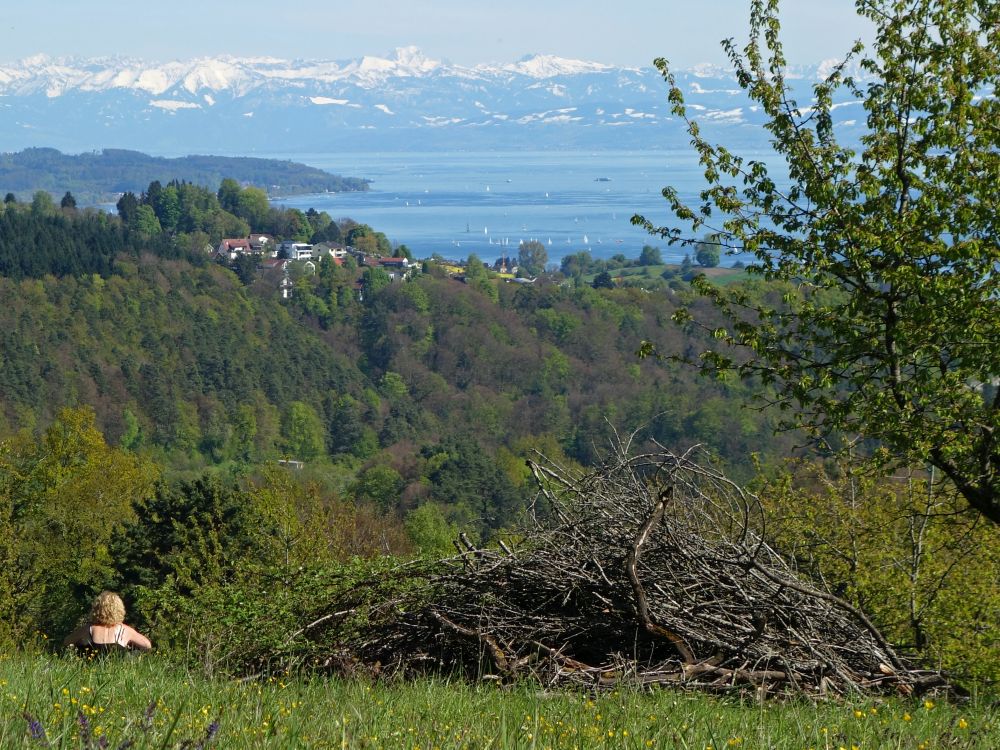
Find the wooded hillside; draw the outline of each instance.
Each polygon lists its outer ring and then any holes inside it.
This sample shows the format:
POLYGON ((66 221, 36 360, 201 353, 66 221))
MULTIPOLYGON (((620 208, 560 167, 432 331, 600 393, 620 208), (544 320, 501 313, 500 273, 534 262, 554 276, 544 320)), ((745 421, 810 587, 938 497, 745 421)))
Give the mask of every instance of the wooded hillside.
POLYGON ((262 189, 273 195, 367 190, 368 181, 358 177, 344 177, 293 161, 261 158, 194 155, 175 158, 154 157, 137 151, 113 149, 77 154, 65 154, 50 148, 30 148, 20 152, 0 154, 0 190, 12 192, 24 200, 39 190, 49 191, 57 197, 68 190, 86 202, 115 201, 119 194, 130 191, 138 193, 154 180, 160 180, 165 184, 172 180, 191 182, 200 185, 217 185, 225 176, 262 189))

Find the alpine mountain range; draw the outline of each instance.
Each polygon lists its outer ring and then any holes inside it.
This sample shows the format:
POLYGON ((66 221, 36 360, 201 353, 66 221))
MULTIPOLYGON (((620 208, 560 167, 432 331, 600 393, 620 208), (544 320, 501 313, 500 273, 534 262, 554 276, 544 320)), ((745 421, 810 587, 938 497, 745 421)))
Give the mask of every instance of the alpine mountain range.
MULTIPOLYGON (((665 149, 686 145, 689 138, 667 103, 667 87, 655 67, 631 68, 543 55, 532 55, 513 63, 460 66, 429 58, 411 46, 387 56, 333 61, 224 56, 154 64, 126 58, 58 59, 40 55, 0 67, 0 142, 4 151, 42 146, 77 152, 114 146, 161 154, 293 154, 351 149, 366 150, 606 149, 665 149)), ((725 129, 728 142, 761 146, 763 114, 745 98, 731 70, 704 65, 675 72, 691 114, 707 129, 725 129)), ((811 86, 830 70, 831 62, 790 70, 789 78, 799 90, 800 108, 808 107, 811 86)), ((860 105, 845 94, 836 104, 838 129, 848 140, 864 115, 860 105)))

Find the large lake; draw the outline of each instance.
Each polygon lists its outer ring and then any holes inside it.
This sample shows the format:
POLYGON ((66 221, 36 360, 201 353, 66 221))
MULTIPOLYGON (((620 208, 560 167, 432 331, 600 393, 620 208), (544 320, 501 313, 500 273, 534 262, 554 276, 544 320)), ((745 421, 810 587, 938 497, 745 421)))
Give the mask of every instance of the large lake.
POLYGON ((407 245, 418 258, 438 254, 461 259, 473 253, 488 261, 504 255, 516 256, 520 241, 537 240, 547 245, 550 263, 581 250, 589 250, 595 258, 607 258, 619 252, 630 258, 638 256, 644 243, 659 246, 665 261, 679 261, 690 248, 673 247, 629 224, 632 215, 639 212, 658 225, 676 225, 660 190, 670 183, 693 201, 703 184, 696 156, 689 151, 518 152, 286 154, 269 154, 276 158, 287 158, 344 175, 372 179, 370 192, 296 196, 274 201, 287 206, 325 211, 336 219, 349 217, 384 232, 393 242, 407 245))

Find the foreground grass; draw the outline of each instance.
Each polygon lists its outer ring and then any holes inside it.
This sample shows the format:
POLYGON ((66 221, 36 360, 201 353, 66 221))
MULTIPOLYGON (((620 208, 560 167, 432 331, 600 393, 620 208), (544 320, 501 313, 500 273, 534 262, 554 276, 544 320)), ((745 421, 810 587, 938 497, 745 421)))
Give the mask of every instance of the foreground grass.
POLYGON ((943 701, 847 700, 816 705, 806 702, 757 704, 676 692, 601 694, 549 693, 527 685, 513 689, 431 681, 382 685, 359 681, 277 678, 253 682, 204 679, 155 657, 90 664, 80 660, 48 657, 0 656, 0 748, 261 748, 596 748, 805 748, 843 750, 873 748, 1000 748, 1000 716, 996 707, 984 700, 955 705, 943 701))

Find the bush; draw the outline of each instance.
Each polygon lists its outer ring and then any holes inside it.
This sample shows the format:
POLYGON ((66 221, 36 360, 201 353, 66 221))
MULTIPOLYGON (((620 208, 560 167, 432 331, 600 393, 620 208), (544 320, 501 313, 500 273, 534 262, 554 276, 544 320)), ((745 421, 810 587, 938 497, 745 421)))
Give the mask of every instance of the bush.
POLYGON ((805 465, 765 484, 759 492, 769 513, 769 528, 774 544, 797 559, 802 569, 823 580, 834 591, 871 614, 887 637, 935 668, 944 668, 965 681, 1000 681, 1000 529, 955 511, 956 499, 929 485, 926 477, 915 473, 906 479, 877 481, 841 471, 828 472, 814 465, 805 465))

